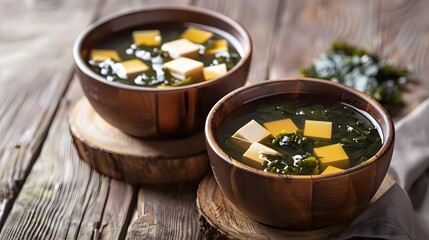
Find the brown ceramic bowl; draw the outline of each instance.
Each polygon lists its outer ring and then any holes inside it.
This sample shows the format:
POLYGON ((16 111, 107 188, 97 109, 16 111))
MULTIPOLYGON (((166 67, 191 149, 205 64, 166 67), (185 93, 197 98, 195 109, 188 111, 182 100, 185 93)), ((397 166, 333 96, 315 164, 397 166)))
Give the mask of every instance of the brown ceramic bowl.
POLYGON ((206 143, 211 166, 218 185, 229 200, 240 210, 254 220, 272 226, 294 230, 311 230, 325 227, 349 218, 363 210, 381 185, 390 163, 394 145, 394 131, 393 124, 389 116, 382 106, 368 96, 351 88, 330 81, 313 79, 296 78, 288 79, 272 80, 235 90, 223 98, 213 107, 208 116, 205 127, 206 143), (384 142, 382 147, 376 155, 358 166, 330 175, 306 175, 301 176, 293 175, 282 175, 255 169, 230 158, 220 147, 215 138, 217 128, 225 118, 246 102, 265 97, 280 94, 293 94, 299 97, 299 93, 316 93, 349 104, 370 114, 381 127, 384 142))
POLYGON ((202 131, 205 118, 213 105, 224 95, 237 88, 244 85, 249 71, 252 49, 250 37, 243 27, 230 18, 219 13, 196 7, 163 6, 146 8, 108 17, 96 22, 83 31, 77 39, 73 49, 73 55, 75 62, 75 69, 85 94, 96 111, 100 115, 108 122, 125 133, 142 138, 158 139, 188 136, 198 131, 202 131), (220 30, 219 34, 227 39, 237 50, 242 58, 240 62, 226 74, 216 79, 191 85, 166 89, 131 86, 119 83, 106 81, 103 77, 92 70, 87 63, 89 52, 99 42, 115 33, 128 29, 153 24, 167 24, 171 22, 183 22, 203 25, 220 30))

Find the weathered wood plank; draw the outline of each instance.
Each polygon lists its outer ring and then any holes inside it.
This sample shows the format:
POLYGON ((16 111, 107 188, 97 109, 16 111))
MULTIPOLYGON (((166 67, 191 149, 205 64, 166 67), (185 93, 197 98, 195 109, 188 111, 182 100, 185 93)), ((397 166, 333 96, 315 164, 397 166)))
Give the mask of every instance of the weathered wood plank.
POLYGON ((128 231, 127 239, 200 239, 195 200, 198 183, 194 182, 183 183, 166 185, 148 185, 142 186, 139 192, 137 210, 133 218, 133 222, 128 231))
MULTIPOLYGON (((92 17, 97 1, 51 1, 59 3, 51 8, 37 8, 36 14, 20 15, 19 24, 29 23, 28 31, 19 31, 7 36, 3 35, 6 17, 17 20, 10 8, 3 7, 5 3, 10 4, 15 1, 3 1, 0 6, 0 135, 4 137, 0 141, 0 214, 4 219, 14 198, 24 184, 23 188, 0 236, 2 239, 55 238, 87 239, 92 238, 122 238, 127 229, 127 223, 137 200, 137 205, 132 222, 128 230, 127 238, 133 239, 145 236, 154 239, 166 238, 185 239, 199 238, 194 201, 196 188, 194 183, 159 186, 142 186, 133 200, 131 186, 109 179, 94 172, 78 159, 71 143, 65 121, 70 101, 82 93, 78 90, 71 90, 58 111, 48 139, 25 184, 25 180, 46 134, 61 97, 69 81, 71 63, 70 48, 75 36, 92 17)), ((428 87, 429 83, 425 78, 428 53, 427 32, 429 21, 426 15, 428 3, 422 0, 370 1, 274 1, 264 2, 253 0, 228 1, 224 0, 210 1, 194 0, 194 4, 222 12, 238 20, 249 30, 254 42, 254 58, 248 84, 265 79, 297 74, 299 69, 308 65, 315 56, 327 48, 331 41, 341 39, 363 46, 387 56, 391 56, 403 66, 413 66, 416 76, 428 87)), ((189 0, 165 1, 110 1, 102 1, 97 17, 142 6, 175 2, 188 5, 189 0)), ((21 4, 33 1, 17 1, 21 4)), ((70 89, 76 89, 75 81, 70 89)))
POLYGON ((429 33, 429 18, 426 13, 429 8, 428 1, 370 1, 321 1, 289 1, 282 11, 280 33, 276 39, 276 46, 275 55, 271 63, 270 78, 277 78, 285 76, 299 76, 299 70, 310 65, 315 57, 329 48, 330 44, 336 40, 342 40, 358 46, 361 46, 384 57, 390 58, 398 65, 402 67, 409 67, 414 70, 412 77, 419 80, 417 83, 409 84, 409 90, 403 94, 404 106, 389 110, 397 120, 404 116, 423 100, 429 96, 429 81, 425 80, 429 70, 425 67, 429 62, 429 41, 427 37, 429 33))
POLYGON ((37 153, 40 148, 59 102, 71 78, 72 61, 71 54, 71 47, 75 38, 82 28, 91 21, 98 1, 80 1, 45 2, 38 5, 31 5, 31 1, 1 1, 0 6, 1 25, 0 34, 0 131, 1 137, 0 142, 0 214, 2 224, 33 163, 37 153))
POLYGON ((393 1, 379 0, 378 5, 379 19, 377 28, 380 45, 378 52, 381 56, 388 57, 396 64, 402 67, 407 68, 411 71, 412 82, 407 85, 407 89, 403 95, 404 105, 393 110, 394 120, 398 120, 409 113, 429 96, 429 81, 427 78, 429 71, 427 67, 429 64, 429 16, 426 14, 429 10, 429 1, 413 0, 409 1, 399 0, 393 1))
POLYGON ((424 0, 400 0, 392 1, 380 0, 380 13, 379 35, 381 48, 380 53, 384 56, 388 56, 401 66, 411 68, 414 78, 427 90, 429 90, 429 81, 427 77, 429 74, 429 44, 429 14, 429 2, 424 0))
MULTIPOLYGON (((164 185, 144 185, 139 188, 137 199, 137 205, 128 228, 127 239, 200 239, 200 235, 197 215, 195 205, 197 183, 192 182, 183 183, 164 185)), ((146 6, 170 4, 183 5, 190 4, 191 0, 168 0, 158 1, 150 0, 148 1, 132 1, 125 4, 118 1, 107 1, 100 11, 100 17, 119 12, 124 12, 129 10, 146 6)))
POLYGON ((69 125, 68 118, 70 109, 75 101, 82 93, 78 83, 75 78, 66 97, 62 100, 41 153, 34 165, 7 219, 0 235, 0 239, 88 239, 92 238, 111 239, 118 239, 125 226, 126 230, 129 209, 133 207, 133 187, 98 174, 85 163, 79 159, 77 152, 73 145, 71 136, 69 132, 69 125))
POLYGON ((191 0, 135 0, 127 1, 125 4, 123 1, 113 0, 107 0, 100 11, 100 15, 101 17, 115 13, 125 12, 134 9, 143 8, 148 6, 165 5, 187 5, 191 4, 191 0))
POLYGON ((282 11, 281 21, 278 27, 279 34, 275 41, 275 45, 274 56, 270 64, 270 70, 269 77, 273 79, 286 76, 295 76, 299 75, 299 70, 310 65, 314 58, 328 48, 333 41, 338 40, 343 40, 355 45, 368 47, 368 49, 373 50, 377 49, 379 45, 376 37, 377 23, 377 2, 370 0, 359 1, 323 0, 311 1, 306 0, 302 1, 287 1, 282 11))
POLYGON ((244 26, 250 34, 253 42, 253 54, 251 67, 248 78, 248 84, 260 82, 268 78, 268 74, 269 62, 271 57, 273 36, 275 36, 277 31, 277 17, 282 7, 282 1, 278 0, 273 0, 262 2, 259 0, 234 0, 236 1, 220 0, 212 1, 196 0, 196 5, 214 10, 223 13, 236 20, 244 26))

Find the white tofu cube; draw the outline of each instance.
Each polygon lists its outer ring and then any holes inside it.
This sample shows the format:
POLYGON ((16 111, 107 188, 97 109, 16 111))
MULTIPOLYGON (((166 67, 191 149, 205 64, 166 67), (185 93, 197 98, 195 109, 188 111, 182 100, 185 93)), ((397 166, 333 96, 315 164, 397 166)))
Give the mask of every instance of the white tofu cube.
POLYGON ((125 79, 130 75, 140 73, 148 70, 150 68, 144 63, 138 59, 131 59, 133 60, 129 60, 117 63, 113 66, 113 69, 118 76, 119 77, 123 79, 125 79))
POLYGON ((225 63, 217 65, 206 67, 203 69, 203 73, 205 80, 210 80, 221 76, 227 73, 227 68, 225 63))
POLYGON ((132 32, 134 42, 136 45, 155 46, 159 46, 161 43, 161 38, 160 31, 158 30, 143 30, 139 31, 133 31, 133 34, 132 32))
POLYGON ((186 57, 193 58, 197 57, 199 53, 198 54, 199 49, 198 45, 197 45, 186 39, 180 39, 176 40, 164 43, 161 48, 164 51, 168 52, 169 56, 174 59, 180 57, 186 57))
POLYGON ((193 80, 201 78, 202 76, 203 63, 189 58, 181 57, 176 59, 175 59, 164 64, 164 67, 169 71, 172 76, 179 79, 184 80, 189 77, 193 80))
POLYGON ((262 126, 259 123, 252 119, 252 120, 242 127, 235 133, 234 133, 233 137, 239 138, 245 140, 249 142, 259 142, 271 136, 272 136, 270 132, 262 126))
POLYGON ((243 158, 246 164, 258 168, 262 167, 263 164, 265 160, 264 154, 269 155, 281 156, 282 155, 278 152, 266 146, 256 142, 255 142, 250 145, 250 146, 247 151, 243 154, 243 158))
POLYGON ((249 148, 252 143, 247 141, 243 139, 232 136, 231 137, 230 142, 244 150, 249 148))
POLYGON ((121 59, 118 54, 117 51, 113 50, 96 49, 92 49, 90 53, 90 59, 96 62, 101 62, 107 59, 111 59, 115 61, 120 61, 121 59))

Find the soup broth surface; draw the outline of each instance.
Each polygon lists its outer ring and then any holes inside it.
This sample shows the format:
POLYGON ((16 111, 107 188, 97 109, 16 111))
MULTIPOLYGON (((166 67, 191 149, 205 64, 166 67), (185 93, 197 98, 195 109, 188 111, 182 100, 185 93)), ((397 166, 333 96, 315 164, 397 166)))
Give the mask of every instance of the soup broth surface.
POLYGON ((89 58, 88 63, 93 70, 106 78, 106 80, 135 86, 152 87, 171 87, 187 85, 210 80, 204 78, 204 76, 194 77, 187 77, 183 79, 173 76, 164 64, 170 61, 174 60, 169 54, 169 52, 161 49, 163 44, 179 39, 183 39, 181 35, 190 27, 207 31, 213 33, 213 36, 203 43, 192 43, 198 46, 199 50, 197 55, 189 58, 202 63, 204 67, 215 66, 225 64, 228 71, 234 67, 241 59, 240 55, 231 43, 231 40, 236 41, 232 36, 220 30, 196 24, 171 22, 169 23, 146 25, 140 28, 134 28, 114 34, 93 47, 93 49, 111 50, 115 50, 120 57, 120 61, 112 59, 107 59, 103 61, 97 62, 89 58), (133 36, 133 32, 142 30, 160 30, 161 42, 159 46, 154 46, 138 45, 134 43, 133 36), (135 59, 140 60, 150 68, 146 71, 122 76, 116 71, 114 67, 116 63, 135 59), (228 50, 218 52, 214 54, 208 54, 209 50, 214 48, 217 40, 223 40, 227 40, 228 50))
MULTIPOLYGON (((215 133, 217 141, 224 152, 234 159, 251 166, 269 172, 284 174, 295 174, 306 175, 332 173, 361 164, 376 154, 382 146, 382 138, 380 134, 380 128, 372 118, 362 111, 346 104, 332 101, 324 96, 318 96, 307 94, 302 94, 295 98, 288 95, 277 95, 256 100, 245 104, 236 110, 223 121, 215 133), (259 125, 266 128, 265 124, 289 118, 297 128, 293 133, 284 131, 273 132, 267 137, 259 141, 259 143, 275 151, 260 150, 257 154, 259 159, 249 161, 248 157, 243 156, 249 149, 249 145, 237 140, 236 134, 242 141, 244 137, 238 134, 241 128, 252 120, 256 121, 259 125), (306 124, 312 121, 317 123, 316 136, 307 136, 306 128, 311 129, 306 124), (325 125, 331 125, 331 133, 329 139, 318 137, 319 131, 323 132, 325 125), (340 161, 329 162, 327 159, 335 160, 338 157, 340 161), (327 170, 327 165, 332 166, 327 170)), ((250 133, 255 135, 257 131, 251 128, 250 133)))

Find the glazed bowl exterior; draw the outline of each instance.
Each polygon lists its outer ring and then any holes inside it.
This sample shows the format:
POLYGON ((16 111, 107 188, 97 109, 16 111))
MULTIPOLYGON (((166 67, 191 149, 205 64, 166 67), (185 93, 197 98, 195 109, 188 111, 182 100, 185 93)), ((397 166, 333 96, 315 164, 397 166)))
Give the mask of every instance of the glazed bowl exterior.
POLYGON ((224 95, 237 88, 244 85, 247 78, 251 59, 252 49, 250 37, 243 27, 233 20, 226 16, 206 9, 196 7, 164 6, 146 8, 112 16, 100 20, 91 25, 81 33, 75 42, 73 50, 73 55, 75 63, 75 70, 85 95, 97 113, 115 127, 128 134, 138 137, 150 139, 168 139, 188 136, 203 130, 204 120, 212 106, 224 95), (226 74, 216 79, 186 86, 161 89, 127 85, 108 81, 102 76, 93 71, 87 63, 90 51, 95 46, 104 39, 118 32, 125 30, 152 24, 163 24, 168 22, 199 24, 220 30, 225 38, 230 41, 242 57, 241 61, 226 74))
POLYGON ((208 116, 205 127, 206 142, 210 163, 216 180, 223 193, 235 206, 252 219, 268 225, 291 230, 309 230, 322 228, 346 220, 360 212, 365 208, 380 186, 385 176, 389 166, 394 146, 394 129, 392 121, 388 114, 382 106, 370 97, 356 90, 340 84, 325 80, 302 78, 288 78, 290 79, 269 80, 262 83, 241 88, 232 92, 223 98, 213 107, 208 116), (252 168, 237 161, 228 156, 220 147, 216 139, 216 131, 224 119, 238 108, 247 102, 261 98, 281 94, 291 94, 299 97, 301 93, 321 95, 351 105, 368 113, 379 124, 382 133, 383 143, 382 147, 374 157, 359 165, 335 174, 325 175, 283 175, 266 172, 252 168))

